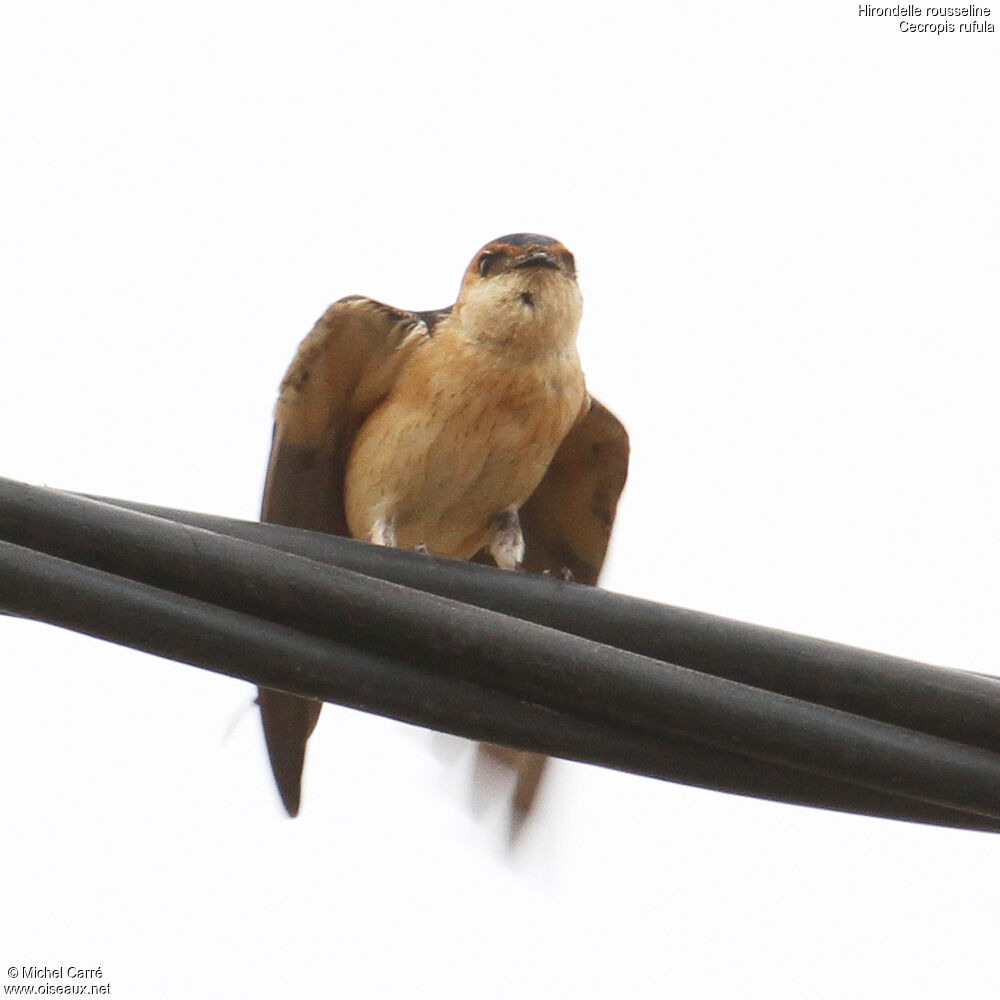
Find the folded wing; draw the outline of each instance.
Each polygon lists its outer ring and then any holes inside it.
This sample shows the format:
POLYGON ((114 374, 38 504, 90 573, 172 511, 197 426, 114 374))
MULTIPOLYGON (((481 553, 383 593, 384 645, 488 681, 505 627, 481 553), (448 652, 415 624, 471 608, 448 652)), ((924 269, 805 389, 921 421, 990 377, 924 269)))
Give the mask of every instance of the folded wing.
POLYGON ((628 435, 620 421, 598 401, 592 399, 590 409, 573 427, 558 450, 542 482, 519 512, 526 548, 524 570, 536 573, 550 572, 557 574, 568 568, 575 581, 595 585, 605 558, 619 498, 627 475, 629 455, 628 435))
MULTIPOLYGON (((357 295, 331 304, 301 345, 281 385, 261 516, 263 521, 348 536, 344 508, 344 475, 351 444, 363 420, 389 393, 409 359, 428 337, 436 314, 420 314, 399 310, 357 295)), ((295 817, 299 808, 305 747, 320 714, 320 702, 260 687, 258 697, 270 761, 281 798, 289 814, 295 817)))

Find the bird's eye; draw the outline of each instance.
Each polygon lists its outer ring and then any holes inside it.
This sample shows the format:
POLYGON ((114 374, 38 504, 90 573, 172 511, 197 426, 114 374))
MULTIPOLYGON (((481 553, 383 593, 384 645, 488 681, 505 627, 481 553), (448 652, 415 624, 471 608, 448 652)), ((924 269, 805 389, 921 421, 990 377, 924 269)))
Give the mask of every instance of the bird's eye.
POLYGON ((480 258, 478 264, 478 272, 481 277, 487 277, 491 269, 497 261, 499 255, 494 253, 484 253, 480 258))
POLYGON ((563 251, 559 256, 562 264, 570 275, 575 275, 575 260, 572 254, 568 251, 563 251))

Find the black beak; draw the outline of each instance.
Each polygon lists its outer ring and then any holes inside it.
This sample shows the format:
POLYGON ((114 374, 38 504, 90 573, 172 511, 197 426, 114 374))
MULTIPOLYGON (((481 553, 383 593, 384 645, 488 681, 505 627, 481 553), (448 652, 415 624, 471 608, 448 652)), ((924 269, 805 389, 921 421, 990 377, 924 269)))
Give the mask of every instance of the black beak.
POLYGON ((531 267, 547 267, 559 270, 560 266, 557 260, 550 254, 544 251, 539 250, 532 253, 512 266, 516 269, 531 267))

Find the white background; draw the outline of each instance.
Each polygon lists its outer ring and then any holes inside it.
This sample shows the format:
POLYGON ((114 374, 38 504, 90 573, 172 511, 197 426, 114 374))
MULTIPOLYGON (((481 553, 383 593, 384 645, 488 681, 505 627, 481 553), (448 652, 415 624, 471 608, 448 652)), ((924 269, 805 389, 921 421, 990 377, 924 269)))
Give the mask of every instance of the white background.
MULTIPOLYGON (((297 342, 330 300, 356 292, 415 309, 450 304, 467 260, 487 239, 519 229, 554 234, 576 253, 586 305, 579 343, 591 389, 630 427, 634 456, 604 583, 611 589, 942 664, 996 672, 1000 486, 997 462, 998 219, 1000 44, 996 35, 904 36, 893 19, 859 18, 856 3, 456 3, 452 4, 10 3, 0 13, 0 338, 0 474, 26 481, 235 516, 257 515, 276 387, 297 342)), ((301 818, 284 819, 268 771, 249 685, 33 623, 1 619, 0 978, 9 965, 100 966, 116 997, 941 997, 999 989, 1000 841, 992 837, 773 805, 562 763, 552 770, 540 816, 509 855, 498 805, 473 807, 467 754, 423 731, 329 707, 311 744, 301 818)))

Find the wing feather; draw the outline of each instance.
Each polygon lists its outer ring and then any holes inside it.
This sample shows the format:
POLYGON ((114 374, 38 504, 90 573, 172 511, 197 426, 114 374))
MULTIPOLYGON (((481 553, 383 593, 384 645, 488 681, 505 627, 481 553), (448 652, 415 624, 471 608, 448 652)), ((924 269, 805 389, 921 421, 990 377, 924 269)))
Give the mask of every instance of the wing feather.
POLYGON ((591 405, 566 436, 541 483, 519 512, 526 550, 524 569, 534 573, 571 571, 576 581, 595 585, 605 558, 619 498, 627 475, 629 452, 628 435, 620 421, 599 402, 591 399, 591 405))
MULTIPOLYGON (((283 380, 278 401, 261 516, 263 521, 344 535, 349 534, 344 511, 344 476, 353 438, 365 418, 391 390, 410 357, 431 334, 427 320, 416 313, 402 311, 364 297, 351 296, 331 305, 301 344, 283 380)), ((258 694, 268 752, 280 796, 291 817, 299 810, 305 747, 318 719, 322 703, 261 687, 258 694)))
POLYGON ((392 388, 413 352, 431 335, 427 323, 416 313, 398 310, 365 297, 355 296, 340 300, 329 307, 300 346, 284 378, 276 408, 274 432, 263 503, 261 520, 348 535, 343 506, 343 480, 350 447, 359 426, 392 388))

